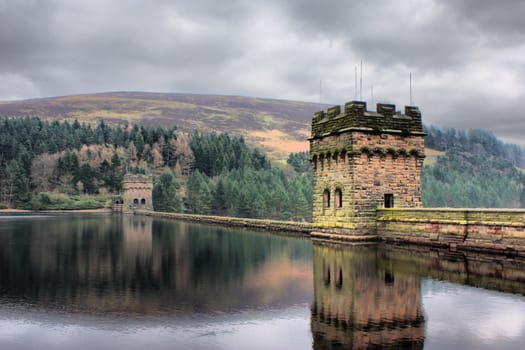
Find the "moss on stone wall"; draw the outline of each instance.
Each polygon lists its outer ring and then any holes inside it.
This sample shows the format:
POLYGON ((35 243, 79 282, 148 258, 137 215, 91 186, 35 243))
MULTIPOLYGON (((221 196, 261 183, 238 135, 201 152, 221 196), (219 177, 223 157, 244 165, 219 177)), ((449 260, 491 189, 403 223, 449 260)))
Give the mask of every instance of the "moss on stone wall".
POLYGON ((378 209, 376 218, 377 228, 377 234, 384 240, 394 242, 405 242, 430 245, 445 246, 463 249, 504 253, 514 255, 525 255, 525 210, 499 209, 457 209, 437 208, 435 209, 378 209))

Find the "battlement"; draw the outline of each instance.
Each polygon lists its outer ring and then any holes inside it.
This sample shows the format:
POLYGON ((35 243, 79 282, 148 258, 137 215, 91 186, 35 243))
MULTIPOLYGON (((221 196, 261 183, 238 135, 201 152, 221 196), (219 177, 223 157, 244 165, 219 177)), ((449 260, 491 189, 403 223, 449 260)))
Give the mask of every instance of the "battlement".
POLYGON ((152 176, 151 175, 135 174, 125 174, 123 180, 124 183, 129 182, 136 182, 140 183, 145 182, 153 182, 152 176))
POLYGON ((378 103, 375 111, 368 111, 366 102, 362 101, 352 101, 345 104, 342 112, 341 106, 336 106, 328 108, 326 112, 320 111, 315 113, 312 120, 312 139, 323 137, 332 134, 336 134, 354 129, 374 131, 375 132, 389 132, 407 134, 423 134, 423 127, 419 108, 415 106, 406 106, 404 115, 400 111, 396 111, 395 104, 388 104, 378 103))

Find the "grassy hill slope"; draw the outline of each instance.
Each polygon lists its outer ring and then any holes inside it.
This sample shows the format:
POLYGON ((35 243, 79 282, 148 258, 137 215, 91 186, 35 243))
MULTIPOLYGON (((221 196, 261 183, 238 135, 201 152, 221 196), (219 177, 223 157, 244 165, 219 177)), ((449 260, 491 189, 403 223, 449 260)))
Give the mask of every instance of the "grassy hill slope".
POLYGON ((326 108, 324 105, 311 103, 232 96, 139 92, 111 92, 106 93, 79 95, 15 101, 0 102, 0 116, 19 116, 36 115, 44 119, 72 120, 76 118, 80 121, 90 123, 102 119, 110 123, 121 123, 125 121, 152 126, 160 125, 167 126, 176 125, 180 130, 189 131, 193 130, 227 132, 234 135, 243 135, 248 142, 262 148, 273 158, 286 158, 289 153, 307 150, 309 145, 306 139, 309 135, 311 118, 314 112, 326 108))

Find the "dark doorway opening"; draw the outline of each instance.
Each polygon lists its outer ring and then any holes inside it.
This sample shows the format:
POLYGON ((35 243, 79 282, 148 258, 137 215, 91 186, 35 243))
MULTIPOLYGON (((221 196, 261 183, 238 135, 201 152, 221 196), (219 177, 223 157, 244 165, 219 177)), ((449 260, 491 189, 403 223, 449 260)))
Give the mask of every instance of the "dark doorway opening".
POLYGON ((384 207, 387 208, 393 208, 394 206, 394 195, 392 194, 385 194, 384 197, 384 207))
POLYGON ((141 204, 144 205, 146 204, 146 199, 142 198, 144 199, 141 199, 141 204))
POLYGON ((139 202, 137 198, 136 197, 133 201, 133 204, 138 204, 139 202))

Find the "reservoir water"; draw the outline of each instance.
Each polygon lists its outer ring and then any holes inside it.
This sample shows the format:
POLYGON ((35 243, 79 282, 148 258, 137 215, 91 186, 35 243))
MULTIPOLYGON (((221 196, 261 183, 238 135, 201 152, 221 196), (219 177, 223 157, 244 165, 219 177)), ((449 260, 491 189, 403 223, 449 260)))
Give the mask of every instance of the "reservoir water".
POLYGON ((0 216, 0 349, 368 349, 372 348, 415 349, 525 349, 525 262, 514 257, 495 257, 419 248, 407 248, 378 245, 338 247, 312 243, 310 239, 136 216, 81 215, 0 216))

